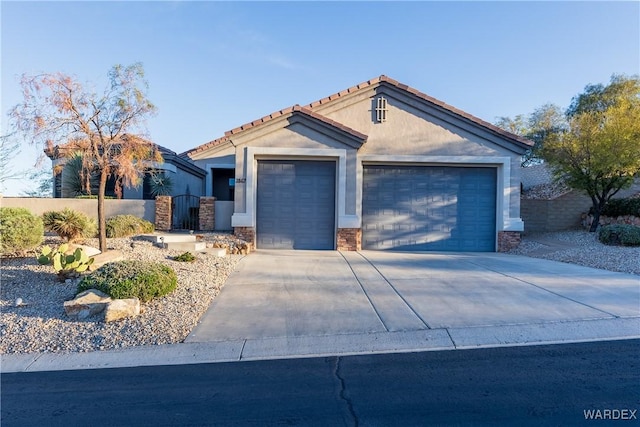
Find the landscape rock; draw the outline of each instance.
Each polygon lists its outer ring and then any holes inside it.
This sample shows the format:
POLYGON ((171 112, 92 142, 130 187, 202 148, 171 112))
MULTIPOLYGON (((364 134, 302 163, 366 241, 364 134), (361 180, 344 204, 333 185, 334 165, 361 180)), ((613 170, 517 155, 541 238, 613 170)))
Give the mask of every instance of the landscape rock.
MULTIPOLYGON (((201 256, 196 263, 181 263, 175 265, 178 282, 178 288, 169 295, 141 304, 141 315, 114 322, 105 322, 103 313, 93 316, 81 321, 66 315, 62 307, 64 301, 73 299, 77 292, 77 283, 59 283, 56 276, 51 273, 51 266, 39 264, 34 257, 2 259, 2 278, 0 288, 0 324, 2 329, 0 343, 0 354, 55 353, 83 352, 127 348, 138 346, 182 343, 218 294, 227 277, 235 270, 239 257, 201 256), (22 298, 27 305, 17 308, 12 306, 17 298, 22 298)), ((127 260, 160 262, 174 264, 168 258, 182 253, 159 248, 151 242, 142 241, 135 237, 108 239, 108 251, 121 251, 127 260)), ((239 241, 231 233, 203 233, 204 241, 213 242, 239 241)), ((64 241, 58 236, 48 235, 43 243, 53 247, 59 246, 64 241)), ((98 238, 85 239, 88 246, 98 247, 98 238)))
POLYGON ((68 249, 66 253, 67 253, 71 254, 75 252, 75 250, 79 248, 83 250, 89 257, 93 257, 101 253, 99 249, 89 246, 70 243, 68 249))
POLYGON ((66 314, 71 317, 76 317, 79 319, 83 319, 102 312, 112 300, 107 294, 95 289, 90 289, 80 293, 73 300, 65 301, 64 304, 64 309, 66 314))
POLYGON ((94 256, 94 261, 89 267, 88 271, 94 271, 103 265, 112 262, 121 261, 125 259, 123 252, 118 250, 109 250, 94 256))
POLYGON ((106 307, 104 311, 104 318, 105 322, 111 322, 131 317, 135 317, 139 315, 141 310, 139 298, 131 298, 129 299, 117 299, 110 302, 106 307))

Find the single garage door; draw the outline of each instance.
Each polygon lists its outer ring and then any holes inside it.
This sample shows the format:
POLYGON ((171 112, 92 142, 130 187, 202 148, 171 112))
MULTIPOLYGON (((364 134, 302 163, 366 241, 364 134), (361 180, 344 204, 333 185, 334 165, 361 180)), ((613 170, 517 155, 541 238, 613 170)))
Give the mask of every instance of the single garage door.
POLYGON ((334 249, 335 231, 335 185, 336 163, 332 161, 264 160, 259 160, 257 180, 257 214, 256 235, 258 248, 283 249, 334 249))
POLYGON ((452 167, 364 165, 363 212, 363 247, 369 249, 451 251, 494 251, 496 234, 496 169, 487 167, 452 167))

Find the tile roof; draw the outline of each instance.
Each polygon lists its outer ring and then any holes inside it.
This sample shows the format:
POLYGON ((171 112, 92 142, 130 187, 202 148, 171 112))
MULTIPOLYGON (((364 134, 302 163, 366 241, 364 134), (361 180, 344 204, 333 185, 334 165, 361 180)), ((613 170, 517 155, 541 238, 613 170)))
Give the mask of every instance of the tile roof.
POLYGON ((458 116, 470 121, 518 144, 528 147, 534 145, 531 141, 502 129, 492 124, 467 113, 384 75, 376 78, 371 79, 304 106, 296 105, 277 111, 268 115, 225 132, 223 137, 213 140, 181 154, 183 156, 198 153, 230 141, 231 137, 247 130, 253 128, 282 116, 293 114, 298 112, 330 125, 350 134, 359 139, 366 140, 367 136, 357 131, 317 113, 314 109, 356 92, 383 84, 387 84, 398 89, 406 92, 458 116))
POLYGON ((528 146, 532 146, 533 142, 498 127, 492 124, 432 97, 409 86, 401 83, 385 75, 382 75, 378 77, 367 81, 309 104, 308 107, 313 109, 315 107, 326 104, 344 96, 361 90, 365 88, 385 83, 411 94, 419 98, 444 109, 454 114, 462 117, 490 130, 502 136, 528 146))
POLYGON ((182 154, 194 154, 222 144, 230 140, 231 136, 241 133, 249 129, 254 128, 262 124, 278 118, 295 114, 302 114, 324 123, 363 141, 367 140, 367 135, 364 134, 311 110, 310 108, 301 106, 297 104, 295 105, 275 112, 254 121, 242 125, 231 130, 225 132, 225 136, 209 142, 187 151, 182 154))

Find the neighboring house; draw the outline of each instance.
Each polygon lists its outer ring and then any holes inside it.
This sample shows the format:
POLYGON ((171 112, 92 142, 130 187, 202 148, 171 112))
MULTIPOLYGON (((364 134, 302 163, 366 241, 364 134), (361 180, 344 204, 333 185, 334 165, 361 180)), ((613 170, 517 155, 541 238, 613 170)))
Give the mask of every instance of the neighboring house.
MULTIPOLYGON (((163 158, 164 162, 160 164, 150 163, 149 170, 153 169, 155 174, 161 174, 169 178, 172 184, 171 195, 177 195, 188 194, 196 196, 204 195, 206 171, 196 166, 193 162, 162 146, 157 146, 163 158)), ((53 197, 57 198, 77 196, 71 188, 65 188, 65 170, 63 166, 68 159, 66 151, 74 149, 64 146, 56 146, 51 149, 45 150, 45 154, 52 160, 52 166, 54 170, 59 169, 61 173, 54 173, 53 197)), ((137 187, 123 187, 122 199, 153 199, 151 180, 151 172, 146 172, 141 185, 137 187)), ((111 177, 107 182, 106 195, 115 197, 115 178, 111 177)))
POLYGON ((257 248, 333 249, 349 250, 376 249, 451 251, 493 251, 506 248, 524 230, 520 214, 520 161, 530 142, 385 76, 381 76, 305 106, 295 105, 229 131, 222 137, 181 154, 206 171, 205 195, 233 202, 229 223, 237 234, 255 243, 257 248))

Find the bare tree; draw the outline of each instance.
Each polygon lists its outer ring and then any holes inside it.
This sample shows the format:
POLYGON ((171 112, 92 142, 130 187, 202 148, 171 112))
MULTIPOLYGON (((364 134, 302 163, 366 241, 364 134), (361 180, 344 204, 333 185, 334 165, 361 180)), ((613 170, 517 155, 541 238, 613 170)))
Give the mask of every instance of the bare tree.
POLYGON ((19 155, 21 150, 20 143, 12 138, 13 134, 0 136, 0 192, 5 190, 6 182, 12 180, 23 178, 26 174, 26 172, 22 170, 17 172, 14 168, 14 159, 19 155))
MULTIPOLYGON (((74 78, 62 73, 23 76, 21 82, 23 101, 11 110, 10 115, 15 130, 23 134, 29 141, 63 157, 78 151, 82 152, 83 176, 89 176, 94 172, 98 177, 98 204, 99 246, 101 251, 106 251, 106 223, 104 205, 106 184, 109 177, 114 177, 117 183, 116 192, 121 192, 122 186, 138 186, 149 162, 161 162, 162 158, 155 145, 143 137, 145 120, 155 112, 155 107, 147 98, 148 87, 141 64, 137 63, 126 67, 117 64, 108 73, 109 83, 103 93, 97 94, 88 89, 74 78)), ((91 185, 88 178, 85 185, 91 185)))

